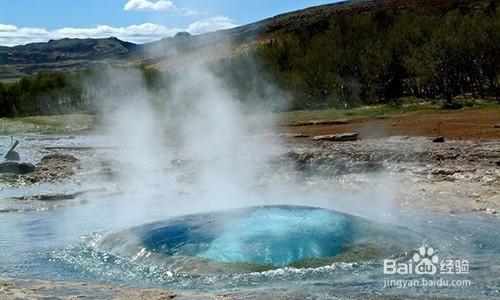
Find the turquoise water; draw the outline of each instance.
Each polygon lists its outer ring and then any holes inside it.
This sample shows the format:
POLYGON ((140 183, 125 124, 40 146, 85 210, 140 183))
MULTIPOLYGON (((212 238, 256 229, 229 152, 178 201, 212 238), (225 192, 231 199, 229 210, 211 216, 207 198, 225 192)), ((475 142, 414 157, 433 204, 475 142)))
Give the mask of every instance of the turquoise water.
POLYGON ((113 282, 136 286, 151 286, 190 290, 227 291, 263 290, 279 293, 295 290, 311 295, 358 295, 363 293, 416 295, 465 296, 488 298, 499 295, 498 271, 497 266, 500 255, 498 220, 478 215, 460 215, 420 214, 414 211, 400 212, 402 219, 396 224, 375 222, 331 210, 297 206, 267 206, 162 218, 163 213, 152 209, 148 218, 159 221, 144 224, 144 215, 117 221, 111 217, 111 213, 120 209, 119 199, 102 201, 47 211, 2 214, 0 220, 0 273, 4 276, 76 281, 113 282), (382 258, 403 256, 424 243, 431 245, 444 257, 457 257, 471 261, 471 274, 457 278, 469 278, 475 284, 468 288, 415 288, 411 289, 383 288, 382 258))
POLYGON ((268 265, 285 265, 305 259, 332 257, 340 253, 347 242, 351 237, 351 224, 349 219, 346 215, 337 214, 332 211, 317 209, 286 207, 269 207, 267 208, 258 208, 247 211, 227 221, 207 247, 196 254, 196 256, 227 263, 246 263, 268 265))
POLYGON ((219 212, 205 213, 180 217, 136 227, 105 236, 101 246, 108 252, 121 257, 134 257, 135 260, 153 257, 157 260, 162 257, 166 261, 181 258, 198 258, 220 263, 257 265, 271 267, 284 266, 308 260, 331 258, 343 253, 362 248, 384 249, 384 245, 379 245, 375 243, 388 243, 402 250, 421 239, 416 234, 401 228, 385 226, 350 215, 331 210, 299 206, 263 206, 219 212))

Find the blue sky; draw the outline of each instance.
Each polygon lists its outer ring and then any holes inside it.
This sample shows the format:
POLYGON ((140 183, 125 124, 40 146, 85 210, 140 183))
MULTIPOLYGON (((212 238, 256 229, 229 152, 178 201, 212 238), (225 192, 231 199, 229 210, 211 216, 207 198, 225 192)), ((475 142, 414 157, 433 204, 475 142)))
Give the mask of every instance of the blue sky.
POLYGON ((140 43, 149 41, 172 35, 181 30, 186 30, 195 34, 242 25, 281 13, 316 5, 330 3, 336 1, 304 0, 285 1, 281 0, 246 0, 238 1, 222 0, 218 1, 186 0, 0 0, 0 44, 9 46, 34 42, 45 41, 52 38, 75 37, 99 37, 116 36, 122 39, 140 43))

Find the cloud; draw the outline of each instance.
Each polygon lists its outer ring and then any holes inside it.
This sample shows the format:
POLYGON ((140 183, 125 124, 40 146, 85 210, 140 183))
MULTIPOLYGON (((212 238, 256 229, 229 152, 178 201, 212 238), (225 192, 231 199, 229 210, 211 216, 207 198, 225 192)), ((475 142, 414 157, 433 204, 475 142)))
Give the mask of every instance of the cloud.
POLYGON ((172 1, 166 0, 151 1, 147 0, 128 0, 126 4, 124 6, 124 10, 129 11, 146 11, 150 10, 157 11, 171 11, 176 10, 176 7, 172 1))
POLYGON ((40 28, 19 28, 13 25, 0 24, 0 45, 11 46, 36 42, 46 42, 51 39, 74 38, 101 38, 116 37, 122 40, 138 43, 144 43, 175 35, 175 33, 184 30, 179 28, 169 28, 161 25, 149 23, 132 25, 125 27, 114 27, 106 25, 101 25, 91 28, 63 28, 51 31, 40 28))
POLYGON ((7 46, 11 46, 37 42, 46 42, 51 39, 74 38, 101 38, 116 37, 122 40, 137 43, 144 43, 154 41, 166 37, 170 37, 181 31, 187 31, 194 35, 237 26, 228 17, 219 16, 201 20, 193 23, 186 28, 170 28, 159 24, 147 23, 122 27, 114 27, 107 25, 100 25, 90 28, 74 28, 68 27, 49 31, 49 30, 41 28, 19 28, 15 25, 3 24, 0 23, 0 45, 7 46))
POLYGON ((152 1, 148 0, 128 0, 124 6, 124 10, 129 11, 173 11, 178 13, 176 14, 186 17, 191 17, 195 16, 208 15, 208 13, 204 11, 200 11, 192 9, 188 7, 177 8, 173 1, 165 0, 152 1))
POLYGON ((193 34, 199 34, 218 30, 231 28, 237 26, 232 20, 226 17, 222 16, 217 16, 215 17, 209 18, 194 22, 188 27, 187 31, 193 34))
POLYGON ((207 12, 199 11, 187 8, 188 7, 185 7, 181 9, 180 13, 183 17, 184 16, 188 17, 201 15, 205 15, 209 14, 207 12))
POLYGON ((44 42, 48 40, 51 33, 45 29, 37 28, 18 28, 17 26, 4 24, 0 24, 0 45, 11 46, 20 44, 24 44, 30 42, 44 42))

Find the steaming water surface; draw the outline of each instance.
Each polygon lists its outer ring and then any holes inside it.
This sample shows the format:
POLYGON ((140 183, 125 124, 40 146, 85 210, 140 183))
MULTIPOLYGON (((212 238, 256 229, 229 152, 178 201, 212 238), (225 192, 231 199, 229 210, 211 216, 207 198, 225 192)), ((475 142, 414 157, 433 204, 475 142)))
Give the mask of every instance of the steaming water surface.
MULTIPOLYGON (((477 283, 467 290, 431 289, 432 293, 447 295, 496 295, 498 270, 493 269, 500 251, 498 240, 498 221, 473 215, 457 220, 452 216, 433 215, 417 216, 412 211, 405 215, 408 227, 373 222, 328 210, 300 207, 261 207, 217 213, 199 214, 174 218, 125 229, 128 225, 141 220, 132 220, 120 225, 109 219, 109 214, 119 208, 119 199, 108 199, 107 204, 99 203, 42 212, 13 213, 3 214, 0 220, 0 272, 5 276, 62 280, 87 280, 99 282, 120 282, 133 285, 159 286, 177 289, 231 291, 258 286, 262 289, 274 288, 302 289, 312 294, 333 291, 344 293, 375 292, 390 293, 395 291, 382 288, 384 278, 380 258, 403 255, 421 245, 423 240, 437 248, 443 256, 465 258, 471 261, 471 275, 466 277, 477 283), (234 228, 234 221, 247 229, 245 233, 236 236, 238 225, 234 228), (278 219, 284 216, 288 217, 285 224, 278 219), (232 225, 228 230, 222 230, 225 225, 232 225)), ((160 219, 162 212, 149 214, 150 219, 160 219)), ((419 289, 404 291, 409 294, 416 293, 419 289)))
MULTIPOLYGON (((155 286, 177 289, 216 291, 244 291, 250 289, 278 295, 286 291, 295 291, 320 297, 370 293, 419 295, 423 293, 434 295, 487 298, 499 296, 499 271, 496 267, 500 253, 499 219, 476 215, 444 215, 407 210, 403 211, 388 211, 386 215, 360 217, 335 211, 335 199, 328 202, 308 192, 301 202, 297 201, 304 195, 297 194, 292 203, 301 205, 281 205, 261 206, 267 203, 287 203, 287 200, 263 199, 237 203, 234 208, 204 207, 205 196, 200 193, 180 193, 150 186, 147 193, 109 194, 74 204, 41 210, 14 211, 0 214, 0 273, 4 276, 59 280, 124 283, 128 285, 155 286), (473 286, 465 288, 416 288, 403 290, 383 287, 382 259, 389 257, 406 257, 424 243, 438 249, 440 257, 470 260, 471 274, 453 277, 453 279, 471 279, 473 286)), ((74 190, 78 183, 59 185, 43 185, 31 188, 28 192, 36 193, 46 190, 74 190)), ((3 187, 2 197, 22 195, 27 190, 3 187)), ((63 143, 83 143, 78 136, 63 143)), ((40 141, 31 145, 40 152, 40 141)))
MULTIPOLYGON (((369 247, 375 247, 373 240, 383 237, 385 243, 395 244, 397 240, 405 236, 407 240, 415 239, 411 232, 398 231, 388 227, 384 229, 379 225, 353 216, 324 209, 296 206, 263 206, 220 212, 199 214, 181 217, 132 228, 132 229, 107 236, 103 243, 110 253, 123 257, 131 257, 135 260, 154 257, 161 259, 195 257, 221 263, 250 264, 272 267, 283 266, 308 260, 332 258, 344 252, 352 251, 357 247, 360 252, 369 247)), ((405 241, 396 243, 401 248, 405 241)))

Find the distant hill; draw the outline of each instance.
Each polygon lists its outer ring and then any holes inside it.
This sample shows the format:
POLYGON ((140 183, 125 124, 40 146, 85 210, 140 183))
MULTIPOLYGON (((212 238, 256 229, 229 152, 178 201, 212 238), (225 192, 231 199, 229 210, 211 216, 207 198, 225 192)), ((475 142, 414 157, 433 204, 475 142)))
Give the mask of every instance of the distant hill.
MULTIPOLYGON (((449 110, 474 105, 473 98, 500 102, 500 21, 497 8, 500 0, 377 0, 373 1, 354 1, 318 6, 283 14, 257 22, 231 29, 194 36, 186 32, 181 32, 172 37, 141 45, 121 41, 115 38, 101 39, 66 39, 14 47, 0 47, 0 81, 12 81, 22 79, 10 84, 0 84, 0 116, 17 116, 66 113, 93 110, 101 89, 98 85, 88 90, 88 80, 107 85, 109 73, 100 71, 103 64, 123 67, 139 67, 146 88, 159 99, 169 99, 160 95, 171 90, 185 67, 201 59, 210 62, 210 68, 237 100, 254 108, 264 107, 274 110, 282 110, 279 91, 286 91, 287 109, 318 109, 334 107, 353 107, 370 104, 389 104, 402 107, 410 98, 431 100, 449 110), (85 72, 71 72, 85 69, 91 69, 85 72)), ((112 93, 124 93, 128 87, 112 89, 112 93)))
POLYGON ((141 64, 154 65, 163 70, 190 61, 194 56, 209 55, 209 59, 216 59, 228 56, 258 43, 275 38, 283 34, 300 32, 311 35, 324 30, 328 27, 330 18, 334 15, 351 15, 377 11, 390 11, 396 13, 404 13, 409 11, 429 9, 446 11, 455 9, 466 10, 472 10, 485 7, 492 4, 496 5, 498 1, 475 0, 415 0, 411 1, 397 0, 380 0, 376 1, 348 1, 308 8, 280 15, 236 28, 195 36, 183 33, 151 43, 139 45, 122 41, 116 38, 98 39, 72 39, 52 40, 46 43, 37 43, 12 47, 0 47, 0 81, 12 80, 22 77, 46 72, 82 70, 103 63, 119 65, 141 64))
POLYGON ((128 59, 135 53, 140 50, 140 46, 114 38, 108 38, 106 39, 71 39, 51 40, 46 43, 36 43, 12 47, 0 47, 0 79, 7 79, 44 72, 49 72, 69 70, 75 70, 88 68, 97 62, 102 62, 107 61, 116 62, 128 59))

